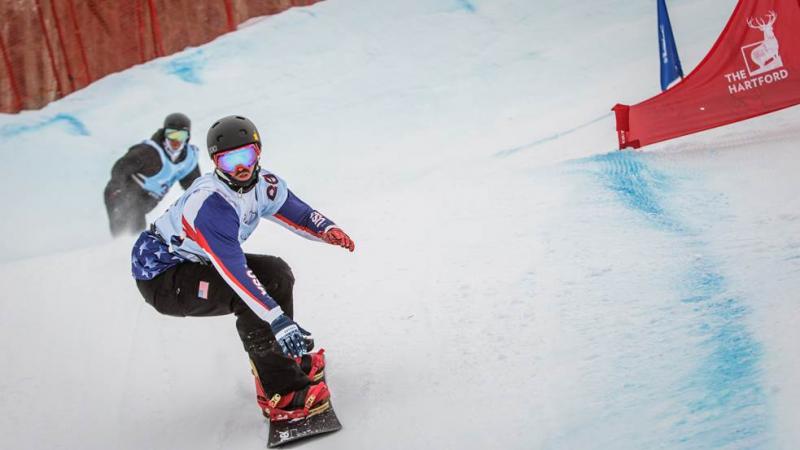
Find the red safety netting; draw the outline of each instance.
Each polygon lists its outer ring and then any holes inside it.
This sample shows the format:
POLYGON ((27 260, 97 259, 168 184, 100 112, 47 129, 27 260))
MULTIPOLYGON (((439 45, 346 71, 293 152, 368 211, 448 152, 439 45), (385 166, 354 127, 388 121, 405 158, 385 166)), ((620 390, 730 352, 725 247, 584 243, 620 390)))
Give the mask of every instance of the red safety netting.
POLYGON ((740 0, 724 29, 710 51, 693 72, 672 88, 654 97, 632 106, 618 104, 613 109, 616 114, 619 148, 631 147, 635 148, 758 116, 800 103, 800 0, 740 0))
POLYGON ((205 43, 226 32, 234 30, 237 25, 252 17, 278 13, 290 7, 310 5, 321 0, 135 0, 115 1, 93 0, 0 0, 0 104, 0 112, 16 112, 22 109, 34 109, 83 87, 97 79, 151 59, 205 43))

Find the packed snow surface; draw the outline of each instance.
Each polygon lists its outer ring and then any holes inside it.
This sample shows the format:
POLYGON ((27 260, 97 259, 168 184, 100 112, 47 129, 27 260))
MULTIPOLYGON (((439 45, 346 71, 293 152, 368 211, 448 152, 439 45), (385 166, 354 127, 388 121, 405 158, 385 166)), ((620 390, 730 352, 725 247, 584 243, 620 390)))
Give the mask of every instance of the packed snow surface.
MULTIPOLYGON (((129 273, 131 238, 110 239, 101 195, 112 164, 129 146, 150 136, 169 112, 182 111, 193 119, 193 141, 205 149, 205 132, 215 119, 231 114, 246 115, 258 124, 266 144, 261 163, 286 179, 299 196, 340 224, 356 240, 356 253, 308 241, 265 221, 246 244, 246 251, 280 255, 292 265, 296 278, 295 313, 329 355, 328 379, 344 430, 302 446, 309 449, 794 449, 800 441, 800 301, 800 212, 797 108, 632 152, 617 152, 611 107, 617 102, 635 103, 659 92, 655 2, 524 0, 331 0, 252 22, 210 43, 109 76, 41 110, 0 116, 0 155, 4 161, 0 255, 0 449, 251 449, 265 446, 266 427, 255 402, 249 366, 231 317, 182 319, 160 316, 142 300, 129 273)), ((712 45, 734 7, 735 0, 673 0, 669 8, 684 68, 693 68, 712 45)), ((150 218, 156 218, 181 191, 177 184, 150 218)), ((205 154, 200 168, 211 170, 205 154)))

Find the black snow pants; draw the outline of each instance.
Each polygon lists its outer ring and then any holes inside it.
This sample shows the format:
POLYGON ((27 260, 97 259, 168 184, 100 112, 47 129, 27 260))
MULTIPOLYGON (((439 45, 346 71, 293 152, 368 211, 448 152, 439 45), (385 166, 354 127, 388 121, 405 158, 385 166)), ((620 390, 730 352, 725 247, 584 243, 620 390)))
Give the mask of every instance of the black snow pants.
MULTIPOLYGON (((147 302, 162 314, 180 317, 190 316, 194 317, 226 315, 233 313, 236 317, 236 326, 244 347, 257 371, 267 397, 277 393, 282 394, 301 389, 308 385, 309 381, 296 362, 281 351, 268 324, 260 319, 220 276, 214 266, 188 262, 184 262, 168 270, 151 280, 137 280, 137 286, 147 302)), ((279 257, 262 255, 246 254, 247 264, 266 289, 269 294, 289 317, 293 317, 293 293, 294 277, 288 264, 279 257)))
POLYGON ((153 210, 158 204, 159 200, 149 195, 141 188, 133 183, 125 183, 121 186, 111 180, 104 191, 104 200, 109 219, 109 225, 112 236, 129 235, 137 234, 146 228, 146 214, 153 210))

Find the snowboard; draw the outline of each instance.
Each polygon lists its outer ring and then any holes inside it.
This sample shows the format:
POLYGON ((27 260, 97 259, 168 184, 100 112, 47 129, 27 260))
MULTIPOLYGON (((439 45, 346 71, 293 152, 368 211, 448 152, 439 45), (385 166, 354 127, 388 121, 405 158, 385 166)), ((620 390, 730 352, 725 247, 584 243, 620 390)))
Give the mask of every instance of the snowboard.
POLYGON ((342 427, 332 405, 324 412, 302 419, 277 422, 272 422, 268 421, 269 426, 268 437, 268 447, 272 448, 299 441, 315 436, 338 431, 342 427))
MULTIPOLYGON (((321 413, 303 419, 275 422, 267 421, 269 429, 268 434, 268 447, 272 448, 300 441, 312 437, 334 432, 340 430, 342 426, 333 408, 333 404, 331 402, 329 408, 321 413)), ((327 374, 328 367, 326 365, 325 370, 327 374)), ((326 381, 324 376, 320 381, 326 381)), ((313 340, 309 350, 313 347, 313 340)), ((319 352, 325 352, 321 348, 319 352)))

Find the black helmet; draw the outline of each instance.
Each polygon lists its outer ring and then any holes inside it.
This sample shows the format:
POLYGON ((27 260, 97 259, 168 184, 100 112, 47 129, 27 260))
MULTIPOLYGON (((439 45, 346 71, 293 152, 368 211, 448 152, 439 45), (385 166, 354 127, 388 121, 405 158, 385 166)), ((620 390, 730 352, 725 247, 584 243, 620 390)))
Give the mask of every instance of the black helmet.
POLYGON ((209 155, 212 159, 216 153, 254 143, 261 147, 261 141, 258 131, 253 123, 248 119, 244 117, 236 115, 232 115, 223 118, 215 122, 210 128, 207 135, 207 146, 209 155))
MULTIPOLYGON (((255 144, 261 149, 261 142, 259 134, 254 124, 248 119, 241 116, 233 115, 217 120, 210 128, 207 135, 207 145, 209 156, 214 162, 214 155, 221 152, 250 144, 255 144)), ((238 191, 249 190, 255 186, 260 169, 257 161, 255 167, 250 178, 244 181, 237 180, 218 168, 215 171, 216 175, 231 188, 238 191)))
POLYGON ((165 117, 163 128, 165 129, 182 130, 191 131, 191 121, 186 115, 182 113, 176 112, 169 115, 165 117))

